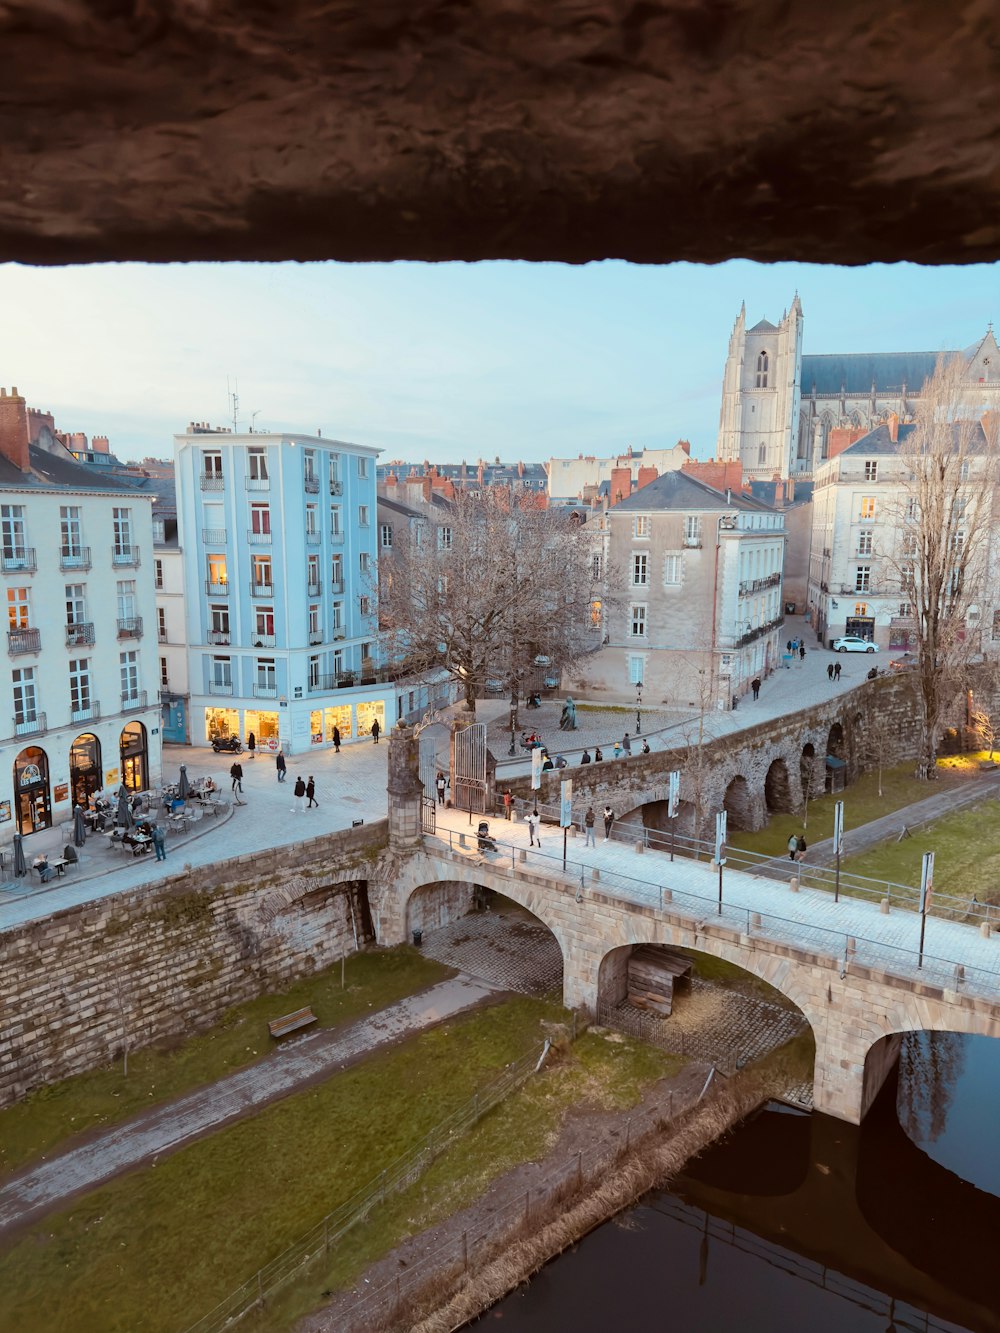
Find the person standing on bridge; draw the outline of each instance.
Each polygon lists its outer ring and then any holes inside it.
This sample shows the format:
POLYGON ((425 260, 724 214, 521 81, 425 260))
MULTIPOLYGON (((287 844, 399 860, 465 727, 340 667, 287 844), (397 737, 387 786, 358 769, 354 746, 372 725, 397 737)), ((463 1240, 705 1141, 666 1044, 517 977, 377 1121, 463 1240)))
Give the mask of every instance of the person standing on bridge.
POLYGON ((606 805, 603 814, 605 833, 604 842, 609 841, 612 832, 615 816, 613 809, 610 805, 606 805))
POLYGON ((829 662, 827 670, 828 678, 831 682, 834 678, 834 664, 829 662))
POLYGON ((592 806, 589 805, 584 817, 585 839, 585 847, 594 847, 596 850, 596 842, 594 828, 596 817, 592 806))
POLYGON ((631 745, 630 732, 625 732, 622 743, 622 747, 626 756, 631 756, 631 745))
POLYGON ((761 686, 761 681, 759 677, 755 677, 751 682, 751 686, 754 702, 758 699, 761 686))
MULTIPOLYGON (((510 822, 512 816, 513 796, 511 790, 507 787, 502 795, 505 819, 510 822)), ((444 781, 442 776, 440 785, 441 799, 441 804, 443 804, 444 781)))
POLYGON ((580 762, 581 765, 589 764, 592 762, 589 750, 585 748, 581 757, 580 762))
POLYGON ((642 744, 642 754, 650 754, 650 747, 647 739, 644 738, 642 744))
POLYGON ((798 849, 799 839, 794 833, 788 837, 787 847, 789 859, 795 861, 798 849))
POLYGON ((541 844, 539 835, 540 821, 540 816, 536 807, 529 815, 527 820, 529 832, 529 846, 537 845, 540 849, 541 844))

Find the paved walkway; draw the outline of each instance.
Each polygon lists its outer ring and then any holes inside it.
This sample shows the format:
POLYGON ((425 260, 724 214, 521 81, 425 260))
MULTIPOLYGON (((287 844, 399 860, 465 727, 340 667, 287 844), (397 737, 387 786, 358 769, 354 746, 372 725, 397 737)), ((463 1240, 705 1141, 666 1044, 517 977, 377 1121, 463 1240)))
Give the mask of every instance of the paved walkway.
POLYGON ((0 1185, 0 1234, 18 1228, 118 1174, 148 1163, 333 1073, 379 1047, 449 1018, 482 1002, 494 992, 489 986, 461 975, 401 1001, 344 1029, 319 1032, 288 1040, 260 1062, 212 1084, 113 1127, 86 1142, 19 1172, 0 1185))
MULTIPOLYGON (((752 933, 843 958, 849 936, 857 940, 856 961, 870 966, 890 967, 897 975, 954 988, 956 963, 965 967, 964 990, 1000 1000, 1000 936, 983 937, 975 926, 936 917, 927 918, 923 969, 916 967, 920 919, 913 911, 897 910, 884 915, 877 904, 844 895, 837 904, 830 892, 806 888, 794 894, 782 880, 727 867, 723 871, 723 912, 718 914, 718 871, 708 864, 680 857, 671 862, 668 851, 636 851, 634 835, 624 828, 619 836, 586 850, 582 836, 569 837, 567 871, 562 870, 563 831, 552 825, 543 825, 540 850, 529 848, 527 823, 493 818, 489 823, 500 850, 481 858, 485 864, 521 864, 516 854, 524 850, 527 866, 570 883, 585 899, 592 888, 627 901, 659 906, 663 889, 672 890, 674 907, 708 923, 719 921, 749 933, 752 913, 761 916, 752 933), (598 869, 601 880, 594 885, 590 872, 598 869)), ((460 852, 459 834, 465 834, 466 855, 480 860, 466 812, 439 809, 435 839, 460 852)))

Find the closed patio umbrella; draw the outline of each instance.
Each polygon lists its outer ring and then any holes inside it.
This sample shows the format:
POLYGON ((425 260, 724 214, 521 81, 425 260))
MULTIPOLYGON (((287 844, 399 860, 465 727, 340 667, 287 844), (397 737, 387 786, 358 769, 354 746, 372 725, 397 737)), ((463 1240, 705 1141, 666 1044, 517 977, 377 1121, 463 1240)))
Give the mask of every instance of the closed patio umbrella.
POLYGON ((14 834, 14 872, 16 877, 24 877, 27 873, 27 868, 24 853, 21 833, 14 834))
POLYGON ((186 768, 186 765, 181 764, 178 785, 178 795, 181 800, 187 800, 190 790, 186 768))
POLYGON ((83 846, 86 838, 86 827, 84 819, 84 813, 82 807, 78 805, 74 809, 74 844, 78 847, 83 846))
POLYGON ((116 823, 127 830, 134 827, 134 823, 127 788, 122 784, 119 790, 116 823))

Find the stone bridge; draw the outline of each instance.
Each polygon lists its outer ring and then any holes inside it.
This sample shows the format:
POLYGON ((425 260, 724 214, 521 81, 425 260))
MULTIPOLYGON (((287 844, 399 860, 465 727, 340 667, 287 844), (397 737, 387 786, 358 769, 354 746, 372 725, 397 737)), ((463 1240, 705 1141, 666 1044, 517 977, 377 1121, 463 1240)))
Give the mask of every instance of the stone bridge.
MULTIPOLYGON (((767 721, 728 736, 697 742, 698 722, 693 722, 681 741, 672 748, 568 770, 543 774, 539 798, 546 805, 558 808, 560 776, 573 776, 575 805, 613 803, 618 819, 629 819, 657 829, 667 829, 667 781, 672 768, 681 772, 681 800, 676 832, 691 836, 710 836, 715 811, 727 809, 730 829, 758 830, 767 824, 770 812, 794 812, 827 790, 834 770, 849 782, 871 763, 866 761, 868 720, 875 712, 893 721, 891 751, 882 757, 887 765, 915 756, 912 683, 906 676, 882 678, 780 719, 767 721), (827 755, 844 764, 844 769, 827 769, 827 755)), ((504 783, 525 802, 531 798, 530 776, 522 776, 504 783)))

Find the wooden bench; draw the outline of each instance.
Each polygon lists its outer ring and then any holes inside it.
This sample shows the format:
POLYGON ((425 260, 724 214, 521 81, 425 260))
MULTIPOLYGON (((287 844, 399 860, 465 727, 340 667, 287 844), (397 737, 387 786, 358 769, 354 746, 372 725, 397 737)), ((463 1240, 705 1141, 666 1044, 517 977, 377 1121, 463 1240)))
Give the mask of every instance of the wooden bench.
POLYGON ((312 1024, 318 1020, 308 1007, 268 1022, 270 1035, 276 1039, 281 1038, 289 1033, 312 1024))

